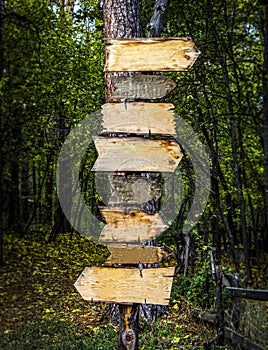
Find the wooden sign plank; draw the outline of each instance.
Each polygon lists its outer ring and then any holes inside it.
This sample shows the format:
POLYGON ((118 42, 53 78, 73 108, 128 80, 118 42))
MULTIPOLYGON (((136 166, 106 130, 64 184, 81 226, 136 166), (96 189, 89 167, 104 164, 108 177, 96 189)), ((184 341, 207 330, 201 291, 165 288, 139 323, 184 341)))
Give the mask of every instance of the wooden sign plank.
POLYGON ((86 267, 75 283, 75 287, 81 295, 84 300, 95 302, 98 301, 114 303, 144 303, 162 305, 168 305, 172 284, 175 267, 172 267, 144 269, 140 272, 139 268, 123 268, 101 267, 86 267))
POLYGON ((175 128, 174 105, 170 103, 152 103, 135 102, 131 103, 108 103, 102 106, 103 121, 102 125, 104 128, 103 132, 117 132, 141 134, 156 134, 175 135, 176 133, 175 128))
POLYGON ((136 74, 128 77, 120 76, 112 77, 112 83, 114 90, 111 94, 111 100, 126 99, 132 100, 143 99, 143 100, 150 99, 156 99, 165 97, 169 93, 176 87, 176 84, 169 78, 162 75, 152 75, 136 74))
POLYGON ((159 213, 156 213, 152 215, 138 210, 133 210, 126 214, 122 209, 100 208, 100 212, 107 224, 103 229, 100 235, 100 243, 137 243, 144 242, 150 238, 154 238, 164 231, 169 227, 164 223, 159 213))
POLYGON ((136 173, 127 174, 123 173, 115 173, 111 176, 109 176, 110 190, 111 188, 111 195, 108 201, 108 205, 120 207, 126 210, 126 206, 133 209, 141 209, 146 202, 153 200, 157 201, 163 194, 163 187, 158 179, 148 178, 142 174, 136 173))
POLYGON ((99 155, 91 171, 103 171, 114 172, 118 171, 151 172, 174 172, 183 156, 179 146, 175 140, 169 139, 150 139, 134 137, 125 138, 121 137, 116 138, 94 137, 93 140, 99 155))
POLYGON ((137 39, 117 39, 107 40, 106 51, 106 60, 105 71, 113 72, 114 71, 187 71, 192 67, 200 53, 191 38, 141 38, 137 39))
POLYGON ((147 263, 145 264, 154 263, 160 262, 169 256, 168 252, 164 251, 161 247, 147 246, 136 245, 122 244, 108 244, 107 247, 111 254, 106 262, 112 264, 132 264, 147 263))

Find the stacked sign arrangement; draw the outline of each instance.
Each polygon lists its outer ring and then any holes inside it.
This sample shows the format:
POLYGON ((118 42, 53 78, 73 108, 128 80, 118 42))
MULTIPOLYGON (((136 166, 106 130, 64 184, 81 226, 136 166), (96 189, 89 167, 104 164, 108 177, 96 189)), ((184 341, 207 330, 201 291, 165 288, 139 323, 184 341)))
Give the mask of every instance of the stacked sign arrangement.
MULTIPOLYGON (((86 267, 74 285, 85 300, 132 304, 141 303, 167 305, 169 300, 174 272, 174 267, 140 269, 142 265, 160 262, 167 253, 160 248, 145 245, 146 240, 157 236, 167 228, 158 212, 154 211, 150 213, 135 205, 157 198, 157 191, 148 190, 148 182, 145 177, 134 177, 132 182, 125 181, 125 185, 129 187, 129 198, 128 202, 133 204, 132 209, 127 210, 118 204, 125 200, 116 189, 116 184, 111 183, 117 193, 113 196, 107 207, 101 209, 101 213, 107 223, 100 235, 100 242, 107 244, 111 255, 106 263, 113 264, 121 264, 120 268, 112 267, 86 267), (134 264, 138 267, 128 267, 134 264)), ((123 102, 105 104, 102 108, 104 132, 111 134, 115 137, 95 137, 94 142, 99 156, 91 170, 98 172, 108 172, 122 178, 125 173, 131 173, 174 172, 183 156, 179 146, 172 136, 176 135, 173 105, 169 103, 158 103, 130 102, 139 99, 149 99, 160 98, 164 96, 175 87, 175 82, 161 75, 133 74, 135 75, 116 77, 112 83, 115 87, 112 97, 123 102)), ((152 38, 148 39, 133 39, 107 40, 105 72, 180 71, 186 71, 190 69, 200 53, 191 39, 187 38, 173 38, 169 39, 152 38)))

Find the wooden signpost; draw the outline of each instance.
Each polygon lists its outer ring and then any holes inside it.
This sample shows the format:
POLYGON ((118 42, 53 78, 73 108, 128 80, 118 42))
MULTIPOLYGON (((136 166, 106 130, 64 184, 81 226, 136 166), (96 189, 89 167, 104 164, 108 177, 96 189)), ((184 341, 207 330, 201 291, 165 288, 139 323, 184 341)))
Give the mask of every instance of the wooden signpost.
POLYGON ((157 268, 143 269, 142 271, 138 268, 123 268, 101 267, 86 267, 74 285, 84 299, 90 301, 100 301, 114 303, 135 303, 140 304, 144 303, 162 305, 167 305, 169 301, 174 271, 174 267, 157 268))
POLYGON ((169 103, 153 103, 133 102, 131 103, 109 103, 102 106, 103 121, 102 125, 104 129, 103 132, 118 132, 134 134, 142 134, 146 135, 151 134, 175 135, 174 108, 173 104, 169 103))
POLYGON ((135 264, 137 265, 141 263, 152 264, 157 262, 160 263, 163 259, 167 259, 169 257, 169 253, 160 247, 150 246, 146 246, 130 244, 121 244, 113 243, 111 244, 107 244, 107 248, 111 254, 106 263, 113 264, 131 264, 131 265, 135 264))
POLYGON ((106 59, 105 71, 112 72, 160 71, 187 71, 192 67, 200 53, 193 41, 189 38, 171 38, 167 39, 163 38, 140 38, 138 39, 117 39, 107 40, 106 45, 106 59))
POLYGON ((174 172, 183 156, 179 146, 175 140, 169 139, 153 139, 134 137, 123 138, 119 137, 108 138, 102 137, 95 137, 93 140, 99 155, 91 171, 126 172, 174 172))
MULTIPOLYGON (((114 89, 111 99, 122 100, 116 103, 111 102, 102 106, 103 124, 103 133, 108 135, 94 138, 94 143, 98 152, 98 157, 91 171, 110 172, 118 181, 110 181, 111 187, 116 193, 112 195, 107 207, 99 208, 106 223, 101 233, 99 242, 106 244, 111 254, 105 264, 121 265, 121 267, 86 267, 74 285, 85 300, 112 303, 119 303, 124 316, 124 330, 122 337, 124 349, 134 349, 136 336, 130 321, 137 309, 132 305, 141 303, 167 305, 169 301, 175 267, 143 268, 147 264, 159 263, 168 257, 168 253, 160 248, 146 245, 147 239, 154 239, 167 228, 158 211, 146 212, 142 206, 144 201, 157 200, 161 194, 161 189, 151 190, 149 181, 142 177, 133 176, 132 181, 121 179, 125 174, 174 172, 183 156, 179 146, 174 138, 175 130, 174 106, 169 103, 157 103, 133 102, 132 99, 150 99, 163 97, 175 87, 175 83, 163 76, 135 75, 129 77, 115 77, 112 82, 114 89), (125 191, 120 191, 122 184, 126 186, 125 191)), ((172 71, 186 71, 190 69, 200 53, 191 38, 172 38, 168 39, 158 38, 143 38, 137 39, 107 40, 105 72, 172 71)))
POLYGON ((176 87, 176 84, 170 79, 162 75, 151 75, 137 74, 128 77, 120 76, 112 77, 112 85, 114 86, 114 90, 111 94, 111 99, 114 100, 122 99, 133 100, 137 100, 141 99, 144 100, 160 98, 164 97, 176 87))
POLYGON ((159 213, 156 212, 155 214, 151 215, 139 210, 133 210, 126 214, 122 209, 116 210, 113 208, 108 208, 104 209, 101 209, 101 213, 107 223, 107 224, 103 229, 100 236, 100 243, 109 243, 113 242, 124 243, 137 243, 144 244, 149 238, 154 238, 164 231, 169 227, 164 223, 159 213))

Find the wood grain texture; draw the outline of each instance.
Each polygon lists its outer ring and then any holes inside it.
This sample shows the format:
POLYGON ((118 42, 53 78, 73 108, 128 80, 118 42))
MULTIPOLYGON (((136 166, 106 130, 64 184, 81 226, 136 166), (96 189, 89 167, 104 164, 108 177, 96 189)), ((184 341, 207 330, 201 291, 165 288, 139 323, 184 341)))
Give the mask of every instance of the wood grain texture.
POLYGON ((170 103, 152 103, 135 102, 131 103, 109 103, 102 106, 103 121, 102 125, 104 129, 103 132, 117 132, 141 134, 156 134, 175 135, 176 133, 175 128, 174 105, 170 103))
POLYGON ((187 71, 192 67, 200 53, 195 44, 191 38, 171 38, 167 39, 163 38, 142 38, 138 39, 114 39, 106 41, 106 59, 105 71, 109 72, 124 71, 187 71))
POLYGON ((139 268, 123 268, 101 267, 86 267, 75 283, 75 287, 81 295, 84 300, 91 301, 98 301, 116 303, 144 303, 162 305, 168 305, 172 284, 174 272, 174 267, 142 269, 142 277, 141 277, 139 268))
POLYGON ((169 139, 168 140, 164 139, 150 139, 135 137, 124 138, 124 137, 107 138, 103 137, 94 137, 93 140, 99 155, 91 170, 94 171, 123 172, 127 171, 142 172, 174 172, 183 156, 179 146, 175 140, 169 139))
POLYGON ((157 201, 163 194, 164 191, 159 179, 148 178, 139 173, 121 174, 114 173, 114 174, 109 176, 109 180, 111 193, 111 197, 109 198, 108 205, 126 208, 129 203, 129 208, 141 209, 143 204, 151 200, 157 201))
POLYGON ((144 263, 144 264, 161 262, 161 261, 170 255, 160 247, 150 246, 133 245, 125 244, 108 244, 107 247, 111 254, 106 262, 112 264, 135 264, 144 263))
POLYGON ((150 99, 156 99, 165 97, 169 93, 176 87, 176 84, 169 78, 162 75, 149 75, 139 74, 128 77, 121 76, 113 77, 111 82, 113 86, 113 90, 111 94, 111 100, 126 99, 132 100, 143 99, 143 100, 150 99))
POLYGON ((154 238, 164 231, 169 227, 164 223, 159 213, 151 215, 139 210, 133 210, 126 214, 122 209, 100 208, 101 215, 107 223, 107 225, 103 229, 100 235, 100 243, 137 243, 144 242, 150 238, 154 238))

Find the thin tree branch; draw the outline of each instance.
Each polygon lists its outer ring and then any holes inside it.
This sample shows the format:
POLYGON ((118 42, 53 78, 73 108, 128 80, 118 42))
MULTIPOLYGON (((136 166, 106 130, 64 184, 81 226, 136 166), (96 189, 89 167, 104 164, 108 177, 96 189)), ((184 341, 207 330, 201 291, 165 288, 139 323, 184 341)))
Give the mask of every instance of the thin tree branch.
POLYGON ((153 10, 153 14, 149 23, 147 26, 147 37, 160 37, 162 29, 164 18, 168 8, 169 2, 171 0, 156 0, 156 2, 153 10))

